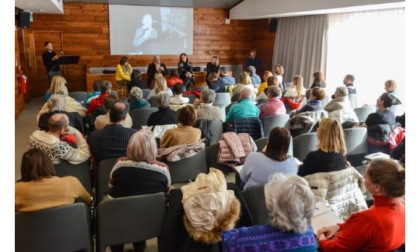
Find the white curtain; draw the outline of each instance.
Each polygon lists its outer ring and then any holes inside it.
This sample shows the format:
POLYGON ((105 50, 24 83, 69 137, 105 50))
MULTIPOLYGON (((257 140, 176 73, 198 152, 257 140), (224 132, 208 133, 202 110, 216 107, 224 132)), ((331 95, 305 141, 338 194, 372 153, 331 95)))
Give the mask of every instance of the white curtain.
POLYGON ((327 87, 327 93, 332 94, 337 86, 342 85, 343 78, 347 74, 353 74, 355 77, 355 86, 357 90, 358 101, 358 105, 369 104, 375 104, 378 97, 384 92, 384 82, 389 79, 394 79, 398 86, 398 90, 404 101, 405 93, 405 31, 404 26, 405 12, 404 8, 395 9, 335 14, 329 14, 327 69, 326 79, 327 87))
POLYGON ((273 69, 275 64, 279 64, 283 65, 285 72, 283 79, 285 83, 291 82, 293 75, 302 75, 305 87, 309 87, 313 81, 312 76, 313 72, 322 71, 325 75, 326 65, 327 39, 328 19, 328 15, 316 15, 312 16, 307 16, 283 18, 278 18, 273 57, 273 69))

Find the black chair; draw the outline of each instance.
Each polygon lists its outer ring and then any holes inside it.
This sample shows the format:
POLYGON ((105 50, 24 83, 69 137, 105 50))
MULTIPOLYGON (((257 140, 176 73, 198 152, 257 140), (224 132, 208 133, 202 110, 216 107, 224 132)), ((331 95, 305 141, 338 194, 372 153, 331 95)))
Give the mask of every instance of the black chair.
POLYGON ((118 158, 114 158, 110 159, 101 160, 97 167, 95 179, 96 202, 96 204, 99 204, 102 200, 104 196, 105 195, 109 193, 109 189, 108 184, 110 176, 110 173, 118 158))
POLYGON ((189 158, 184 159, 174 162, 164 161, 168 166, 171 177, 172 183, 180 183, 187 182, 191 180, 195 180, 195 179, 199 173, 208 173, 208 169, 206 159, 206 151, 202 150, 195 155, 189 158))
POLYGON ((92 194, 92 187, 91 166, 91 162, 92 161, 88 160, 78 165, 71 164, 66 161, 63 161, 58 164, 55 164, 56 176, 60 177, 71 176, 78 178, 81 183, 90 194, 92 194))
POLYGON ((149 100, 148 98, 148 102, 150 103, 151 107, 157 107, 155 108, 159 107, 159 104, 158 104, 156 96, 152 96, 149 100))
POLYGON ((153 107, 149 108, 143 108, 132 110, 129 113, 132 119, 133 123, 132 128, 137 129, 142 129, 142 126, 146 126, 147 125, 147 121, 150 115, 155 112, 159 110, 157 109, 159 108, 153 107))
POLYGON ((236 134, 243 133, 247 133, 255 140, 264 137, 264 132, 261 120, 258 118, 250 117, 246 117, 248 118, 237 118, 233 119, 229 122, 225 122, 223 125, 223 132, 235 132, 236 134))
POLYGON ((269 220, 269 213, 266 207, 265 201, 264 186, 265 185, 259 185, 261 186, 256 186, 243 191, 242 190, 242 195, 249 209, 251 215, 254 222, 254 225, 263 225, 268 224, 269 220))
POLYGON ((69 92, 68 95, 69 96, 76 100, 77 101, 82 104, 86 101, 88 94, 87 92, 83 91, 77 91, 75 92, 69 92))
POLYGON ((294 138, 293 141, 293 156, 303 162, 309 152, 314 151, 316 150, 317 140, 317 133, 305 133, 294 138))
POLYGON ((100 203, 97 208, 97 216, 96 228, 97 232, 96 239, 96 252, 105 252, 107 246, 114 245, 124 244, 141 241, 160 236, 165 217, 166 207, 165 197, 163 192, 158 193, 123 197, 107 200, 100 203))
POLYGON ((93 251, 93 244, 91 236, 91 226, 90 222, 89 209, 87 205, 83 203, 77 203, 58 207, 34 212, 23 213, 15 212, 15 252, 25 252, 29 251, 36 252, 55 252, 60 251, 64 252, 85 251, 89 252, 93 251))

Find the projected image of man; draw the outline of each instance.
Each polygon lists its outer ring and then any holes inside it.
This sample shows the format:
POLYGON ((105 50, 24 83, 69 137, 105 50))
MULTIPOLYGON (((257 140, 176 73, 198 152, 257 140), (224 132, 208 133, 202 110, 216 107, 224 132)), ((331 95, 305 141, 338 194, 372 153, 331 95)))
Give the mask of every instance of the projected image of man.
POLYGON ((149 43, 145 43, 148 41, 157 39, 158 35, 157 30, 152 27, 153 23, 153 17, 149 14, 145 14, 143 17, 141 22, 142 24, 143 25, 138 28, 137 28, 135 33, 134 38, 132 43, 134 47, 136 53, 143 54, 145 50, 145 46, 149 43))

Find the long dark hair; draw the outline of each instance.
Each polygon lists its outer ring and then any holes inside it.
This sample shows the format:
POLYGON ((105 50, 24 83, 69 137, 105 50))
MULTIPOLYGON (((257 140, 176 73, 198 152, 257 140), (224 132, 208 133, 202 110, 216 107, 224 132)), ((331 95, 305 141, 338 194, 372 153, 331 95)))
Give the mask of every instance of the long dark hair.
POLYGON ((38 149, 30 149, 24 153, 22 157, 21 168, 21 177, 22 177, 20 181, 25 181, 25 182, 38 180, 42 178, 47 177, 55 176, 55 169, 52 160, 42 151, 38 149))
POLYGON ((281 127, 276 127, 272 129, 270 133, 266 150, 264 153, 266 156, 274 160, 281 161, 283 161, 287 159, 287 155, 290 143, 291 136, 289 131, 287 128, 281 127))

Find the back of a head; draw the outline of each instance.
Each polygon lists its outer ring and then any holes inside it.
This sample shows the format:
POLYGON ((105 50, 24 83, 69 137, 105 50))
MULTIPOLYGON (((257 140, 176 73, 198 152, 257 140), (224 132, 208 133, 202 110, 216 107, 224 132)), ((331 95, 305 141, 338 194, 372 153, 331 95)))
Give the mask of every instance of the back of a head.
POLYGON ((169 72, 170 76, 171 77, 178 77, 178 72, 176 68, 172 68, 172 70, 171 68, 169 72))
POLYGON ((298 91, 299 95, 305 95, 303 84, 303 77, 299 75, 295 75, 293 78, 293 83, 296 87, 297 91, 298 91))
POLYGON ((287 159, 287 155, 291 139, 291 137, 290 133, 288 129, 283 127, 274 127, 270 132, 266 150, 264 153, 266 156, 274 160, 281 161, 283 161, 287 159))
POLYGON ((252 75, 256 74, 256 68, 253 66, 249 66, 248 69, 251 74, 252 75))
POLYGON ((225 76, 227 72, 227 71, 225 67, 220 67, 220 74, 221 76, 225 76))
POLYGON ((158 153, 156 141, 153 133, 148 129, 141 129, 131 136, 127 148, 127 159, 138 162, 144 161, 146 162, 155 161, 158 153))
POLYGON ((134 69, 131 74, 131 81, 135 81, 136 82, 141 80, 141 71, 137 69, 134 69))
POLYGON ((340 122, 334 119, 326 118, 321 120, 317 133, 318 139, 318 146, 321 151, 329 153, 341 153, 342 155, 346 155, 347 151, 345 142, 344 133, 340 122))
POLYGON ((313 75, 314 78, 314 82, 317 82, 324 81, 323 73, 321 72, 315 72, 313 75))
POLYGON ((321 100, 325 98, 326 94, 324 89, 320 87, 314 87, 313 89, 312 87, 311 93, 315 98, 316 96, 316 100, 321 100))
POLYGON ((58 87, 56 90, 55 94, 63 95, 65 97, 69 96, 68 95, 68 90, 66 86, 60 86, 62 87, 58 87))
POLYGON ((63 111, 65 110, 66 102, 65 96, 64 96, 60 94, 52 94, 48 101, 48 107, 50 110, 51 111, 63 111))
POLYGON ((103 81, 101 80, 95 80, 93 84, 93 90, 96 91, 100 91, 100 88, 103 81))
POLYGON ((267 83, 268 88, 269 86, 273 86, 274 85, 279 86, 278 79, 274 76, 270 76, 269 78, 268 76, 267 83))
POLYGON ((187 105, 183 107, 182 107, 179 112, 178 115, 178 120, 182 125, 187 126, 193 126, 196 120, 197 116, 196 112, 193 106, 191 105, 187 105))
POLYGON ((336 97, 343 97, 348 96, 348 89, 344 86, 340 86, 336 88, 336 92, 335 93, 336 97))
POLYGON ((270 221, 271 226, 276 228, 283 232, 303 233, 307 231, 311 224, 311 220, 315 209, 316 199, 306 180, 300 176, 291 174, 276 173, 271 176, 268 183, 264 187, 266 207, 270 213, 271 220, 270 221))
POLYGON ((269 86, 267 91, 267 95, 270 95, 270 97, 280 97, 282 93, 280 88, 278 86, 274 85, 275 86, 269 86))
POLYGON ((385 83, 385 88, 386 92, 393 92, 397 89, 397 85, 395 81, 391 79, 389 81, 388 79, 385 83))
POLYGON ((105 98, 105 100, 104 105, 106 110, 109 110, 111 107, 118 99, 115 95, 111 94, 109 95, 105 98))
POLYGON ((348 74, 344 77, 347 79, 351 81, 352 84, 355 80, 355 79, 354 75, 350 74, 348 74))
POLYGON ((112 88, 112 86, 111 82, 107 81, 103 81, 101 84, 100 90, 102 94, 110 92, 111 88, 112 88))
POLYGON ((273 75, 271 71, 264 71, 263 76, 263 78, 266 82, 267 81, 269 77, 273 76, 273 75))
POLYGON ((47 177, 55 176, 55 169, 52 160, 48 156, 48 155, 39 149, 29 149, 23 154, 21 164, 21 181, 27 182, 30 181, 35 181, 47 177))
POLYGON ((211 82, 210 83, 216 80, 217 80, 218 76, 217 73, 213 72, 212 72, 208 75, 207 80, 207 81, 211 82))
POLYGON ((155 80, 155 88, 154 88, 156 93, 163 91, 166 91, 167 89, 167 82, 165 78, 163 77, 157 77, 155 80))
POLYGON ((130 91, 130 97, 137 101, 140 101, 143 97, 143 93, 142 89, 138 88, 140 87, 134 86, 130 91))
POLYGON ((176 83, 173 87, 173 92, 178 95, 181 95, 183 92, 183 84, 181 83, 176 83))
POLYGON ((246 72, 242 72, 240 75, 239 79, 239 83, 249 85, 247 84, 252 84, 252 81, 249 76, 246 72))
POLYGON ((384 102, 383 105, 386 108, 388 108, 395 104, 396 104, 396 100, 397 100, 394 96, 389 93, 385 92, 387 93, 383 93, 380 97, 380 99, 384 102))
POLYGON ((69 120, 67 115, 62 113, 55 113, 50 116, 48 120, 48 128, 50 132, 59 132, 69 124, 69 120))
POLYGON ((163 108, 168 107, 170 103, 170 97, 168 93, 164 91, 160 91, 162 92, 157 93, 156 97, 158 105, 163 108))
POLYGON ((385 191, 386 195, 393 198, 401 197, 405 195, 405 171, 400 164, 390 159, 380 158, 373 160, 368 164, 366 169, 365 176, 367 175, 371 183, 380 185, 381 189, 385 191))
POLYGON ((50 92, 51 94, 55 94, 57 89, 60 87, 65 86, 67 85, 67 81, 61 76, 60 75, 56 75, 51 79, 50 92))
POLYGON ((130 109, 130 107, 128 103, 126 101, 122 100, 117 100, 119 101, 114 102, 111 107, 109 111, 109 116, 111 124, 112 123, 118 123, 122 121, 127 115, 130 109))
POLYGON ((251 96, 253 91, 252 90, 247 88, 243 88, 240 92, 240 97, 243 98, 250 98, 251 96))
POLYGON ((200 97, 203 102, 208 104, 212 104, 215 100, 216 94, 214 90, 208 89, 206 90, 205 90, 201 93, 200 97))

